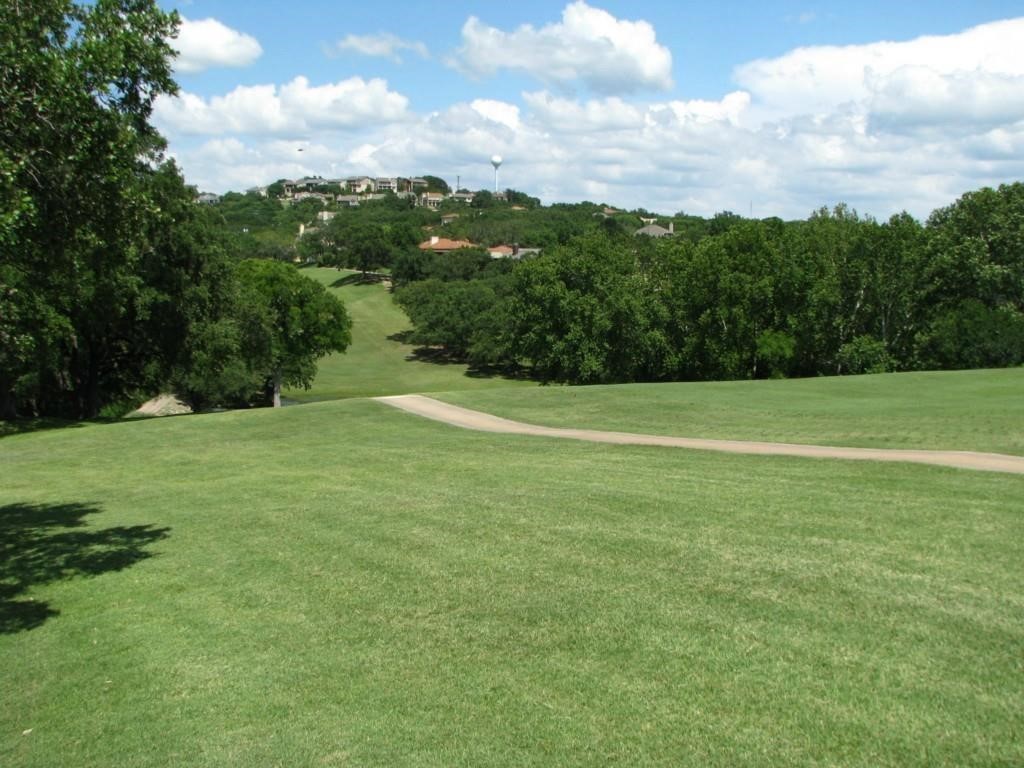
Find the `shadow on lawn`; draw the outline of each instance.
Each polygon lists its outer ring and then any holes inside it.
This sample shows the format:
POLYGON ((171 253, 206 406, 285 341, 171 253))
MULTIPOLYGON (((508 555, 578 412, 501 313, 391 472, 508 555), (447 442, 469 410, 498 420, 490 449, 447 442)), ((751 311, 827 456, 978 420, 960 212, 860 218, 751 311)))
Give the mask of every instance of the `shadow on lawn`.
POLYGON ((379 284, 385 282, 390 279, 390 276, 382 273, 369 272, 365 274, 361 273, 356 273, 341 277, 333 281, 330 285, 331 289, 350 285, 364 285, 379 284))
MULTIPOLYGON (((429 346, 417 346, 406 356, 406 360, 444 366, 451 365, 468 365, 464 375, 471 378, 500 378, 518 380, 535 380, 531 370, 526 367, 517 365, 499 366, 483 366, 468 364, 464 358, 458 355, 453 355, 443 347, 429 346)), ((412 346, 413 329, 408 329, 386 336, 388 340, 412 346)))
POLYGON ((144 548, 168 536, 169 528, 155 528, 149 525, 89 529, 83 517, 101 511, 97 505, 69 503, 65 504, 12 504, 0 506, 0 635, 36 628, 59 612, 43 601, 19 597, 33 587, 60 580, 122 570, 153 555, 144 548))
POLYGON ((20 434, 57 429, 67 429, 83 427, 86 423, 54 418, 43 417, 41 418, 26 418, 11 420, 0 420, 0 438, 20 434))

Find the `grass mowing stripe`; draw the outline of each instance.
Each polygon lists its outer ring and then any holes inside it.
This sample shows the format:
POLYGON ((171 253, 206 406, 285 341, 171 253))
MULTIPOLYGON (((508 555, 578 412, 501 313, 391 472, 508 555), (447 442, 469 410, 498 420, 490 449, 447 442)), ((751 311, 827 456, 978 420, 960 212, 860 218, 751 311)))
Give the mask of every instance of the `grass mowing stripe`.
POLYGON ((1010 369, 889 374, 809 379, 538 388, 527 396, 513 390, 444 393, 434 396, 451 403, 515 420, 548 426, 611 430, 681 436, 863 447, 965 450, 1024 455, 1024 368, 1010 369))
POLYGON ((145 525, 168 529, 166 537, 144 546, 153 555, 126 567, 32 584, 23 593, 59 612, 33 630, 0 634, 0 760, 4 765, 282 764, 544 765, 613 762, 624 764, 883 765, 1009 765, 1024 759, 1019 737, 1024 698, 1019 672, 1024 639, 1022 484, 1019 478, 912 467, 717 455, 467 433, 407 417, 376 403, 354 401, 11 436, 0 442, 0 507, 88 502, 98 507, 81 529, 42 531, 35 551, 42 556, 61 534, 145 525))

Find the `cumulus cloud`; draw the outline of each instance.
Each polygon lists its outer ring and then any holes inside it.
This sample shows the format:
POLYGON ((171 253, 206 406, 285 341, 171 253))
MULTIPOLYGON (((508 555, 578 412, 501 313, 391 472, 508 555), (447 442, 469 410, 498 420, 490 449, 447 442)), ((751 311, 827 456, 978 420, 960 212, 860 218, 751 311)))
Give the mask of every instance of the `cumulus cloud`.
POLYGON ((355 53, 367 56, 387 58, 397 63, 401 63, 400 51, 409 50, 424 58, 429 58, 429 51, 424 43, 417 41, 407 41, 389 33, 384 33, 375 35, 358 35, 350 34, 338 42, 330 50, 337 53, 355 53))
POLYGON ((551 86, 570 91, 580 83, 600 94, 623 94, 652 89, 669 89, 672 85, 672 56, 667 48, 657 43, 655 30, 648 22, 621 20, 603 10, 591 7, 582 0, 577 0, 564 8, 561 22, 548 24, 539 28, 524 24, 510 33, 491 26, 471 16, 462 27, 462 45, 448 63, 473 77, 489 76, 501 69, 522 71, 551 86))
POLYGON ((257 40, 251 36, 228 27, 216 19, 210 18, 194 21, 183 17, 178 37, 172 41, 172 47, 179 52, 174 67, 179 72, 189 74, 198 73, 214 67, 243 67, 252 63, 262 55, 262 48, 257 40))
POLYGON ((578 98, 555 86, 503 100, 481 98, 453 104, 428 114, 411 113, 406 97, 389 89, 384 81, 352 79, 316 87, 300 77, 287 84, 243 87, 209 100, 187 93, 158 101, 156 115, 190 181, 208 190, 240 189, 284 176, 433 173, 472 188, 489 188, 494 174, 487 159, 496 152, 505 158, 500 181, 550 202, 585 199, 670 213, 681 210, 706 216, 725 209, 756 216, 803 217, 820 206, 842 202, 882 218, 903 209, 922 217, 971 188, 1024 178, 1024 57, 1011 56, 1024 19, 986 25, 944 37, 857 46, 802 48, 775 59, 755 61, 736 70, 739 88, 716 99, 646 99, 606 91, 578 98))
POLYGON ((476 99, 470 105, 478 114, 487 119, 516 131, 520 126, 520 114, 518 106, 503 101, 484 99, 476 99))
POLYGON ((300 76, 281 86, 273 85, 239 86, 225 95, 208 99, 186 92, 173 97, 160 97, 154 106, 154 123, 169 134, 261 134, 300 133, 318 129, 322 130, 345 129, 371 122, 378 124, 404 120, 408 103, 407 97, 388 89, 387 82, 381 79, 364 80, 358 77, 318 86, 311 86, 307 78, 300 76))
POLYGON ((891 117, 898 113, 901 94, 914 97, 905 103, 907 112, 921 112, 921 102, 928 103, 933 119, 960 119, 959 97, 980 85, 985 91, 979 102, 972 97, 972 111, 982 117, 991 111, 995 100, 1009 101, 1009 108, 1019 110, 1024 101, 1024 57, 1020 52, 1020 42, 1024 37, 1024 18, 983 24, 954 35, 927 36, 904 42, 880 42, 864 45, 803 47, 776 58, 754 60, 735 69, 735 80, 753 95, 755 104, 767 119, 804 114, 828 114, 844 108, 871 112, 875 106, 891 117))

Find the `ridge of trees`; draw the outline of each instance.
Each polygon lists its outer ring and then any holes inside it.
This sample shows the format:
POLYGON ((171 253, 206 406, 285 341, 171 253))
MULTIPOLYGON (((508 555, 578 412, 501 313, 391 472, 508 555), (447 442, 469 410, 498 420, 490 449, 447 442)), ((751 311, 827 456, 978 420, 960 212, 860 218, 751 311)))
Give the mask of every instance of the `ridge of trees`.
POLYGON ((706 222, 700 237, 636 238, 610 220, 496 276, 482 269, 456 286, 425 271, 395 294, 414 324, 413 339, 481 366, 528 367, 542 381, 577 383, 723 379, 828 375, 922 369, 1000 367, 1024 364, 1024 184, 1018 182, 967 193, 953 204, 935 211, 923 225, 904 212, 881 224, 842 205, 817 211, 805 221, 749 220, 726 214, 706 222))

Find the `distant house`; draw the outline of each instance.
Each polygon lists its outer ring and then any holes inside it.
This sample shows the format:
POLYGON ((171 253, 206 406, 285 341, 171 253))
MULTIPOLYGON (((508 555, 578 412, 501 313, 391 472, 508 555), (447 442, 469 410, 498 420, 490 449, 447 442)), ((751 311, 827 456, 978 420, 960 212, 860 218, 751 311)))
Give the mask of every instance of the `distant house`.
POLYGON ((436 253, 448 253, 465 248, 475 248, 480 246, 467 240, 453 240, 432 235, 430 239, 419 244, 419 249, 436 253))
POLYGON ((417 201, 419 206, 434 209, 439 207, 445 198, 445 194, 438 192, 424 192, 420 193, 417 201))
POLYGON ((293 194, 292 199, 297 202, 308 199, 316 199, 325 204, 331 199, 327 194, 318 192, 297 192, 293 194))
POLYGON ((443 214, 441 217, 441 224, 444 225, 450 224, 460 217, 460 214, 454 213, 450 213, 448 214, 443 214))
POLYGON ((360 199, 359 195, 351 194, 348 195, 342 194, 336 197, 336 201, 341 205, 351 207, 358 207, 360 199))
POLYGON ((324 223, 328 222, 336 216, 338 212, 332 211, 321 211, 317 213, 317 220, 324 223))
POLYGON ((526 257, 539 255, 541 248, 521 248, 518 244, 508 245, 503 244, 488 248, 489 255, 493 258, 507 258, 520 259, 526 257))
POLYGON ((206 205, 217 204, 221 201, 220 196, 212 193, 202 193, 197 196, 196 201, 197 203, 206 205))
POLYGON ((471 204, 474 198, 474 193, 468 192, 456 192, 449 195, 449 198, 467 204, 471 204))
POLYGON ((320 177, 304 177, 296 180, 284 181, 282 185, 286 196, 293 196, 300 192, 313 190, 331 182, 320 177))
POLYGON ((649 224, 633 232, 636 237, 641 235, 658 238, 666 237, 674 234, 674 223, 670 221, 668 229, 655 224, 649 224))
POLYGON ((382 178, 374 179, 374 190, 376 193, 397 192, 399 189, 399 179, 394 177, 390 178, 382 178))
POLYGON ((362 194, 368 192, 373 191, 374 187, 374 180, 366 176, 347 177, 344 182, 350 192, 356 194, 362 194))
POLYGON ((507 258, 511 257, 516 253, 516 249, 508 245, 499 245, 488 248, 489 255, 493 258, 507 258))

